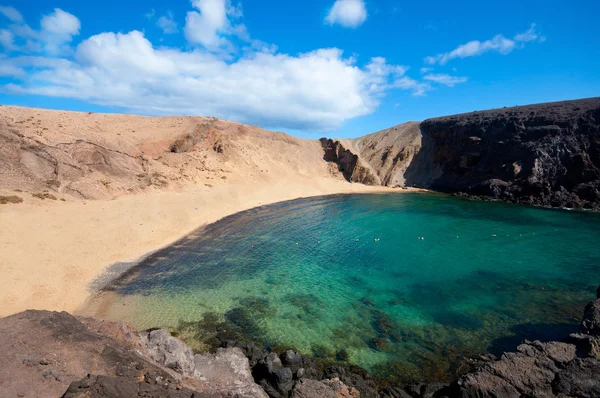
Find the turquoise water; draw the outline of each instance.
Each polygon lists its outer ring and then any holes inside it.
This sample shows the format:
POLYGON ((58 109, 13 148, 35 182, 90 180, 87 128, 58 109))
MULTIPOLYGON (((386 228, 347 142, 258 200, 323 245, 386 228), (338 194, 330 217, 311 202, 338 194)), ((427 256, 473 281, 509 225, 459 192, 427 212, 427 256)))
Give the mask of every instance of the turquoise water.
POLYGON ((598 214, 548 210, 500 203, 476 202, 443 195, 407 193, 330 196, 287 202, 239 213, 207 227, 154 255, 111 288, 119 295, 108 311, 108 317, 126 319, 141 328, 172 327, 199 351, 228 338, 246 338, 271 347, 291 347, 308 354, 348 361, 385 377, 402 377, 408 380, 447 380, 463 370, 463 356, 513 349, 520 340, 561 338, 577 327, 585 303, 594 297, 595 288, 600 282, 600 231, 598 214))

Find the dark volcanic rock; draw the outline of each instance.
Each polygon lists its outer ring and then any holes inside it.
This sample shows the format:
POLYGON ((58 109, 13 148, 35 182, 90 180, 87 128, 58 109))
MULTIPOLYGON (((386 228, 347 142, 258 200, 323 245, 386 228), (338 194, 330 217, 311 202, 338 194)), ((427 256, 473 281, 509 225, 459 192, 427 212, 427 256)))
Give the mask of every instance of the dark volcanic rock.
POLYGON ((600 335, 600 298, 594 301, 589 303, 585 308, 583 319, 580 328, 582 333, 598 336, 600 335))
MULTIPOLYGON (((592 351, 581 351, 575 344, 559 342, 553 342, 543 343, 538 341, 526 342, 517 347, 517 352, 503 354, 499 360, 487 363, 477 370, 462 377, 455 383, 445 390, 447 396, 489 398, 534 396, 539 397, 595 397, 600 396, 600 361, 594 356, 592 351)), ((597 345, 597 340, 591 343, 597 345)))
POLYGON ((415 156, 405 175, 407 184, 445 192, 456 192, 542 206, 600 209, 600 98, 587 99, 498 109, 426 120, 421 123, 422 139, 422 150, 415 156))

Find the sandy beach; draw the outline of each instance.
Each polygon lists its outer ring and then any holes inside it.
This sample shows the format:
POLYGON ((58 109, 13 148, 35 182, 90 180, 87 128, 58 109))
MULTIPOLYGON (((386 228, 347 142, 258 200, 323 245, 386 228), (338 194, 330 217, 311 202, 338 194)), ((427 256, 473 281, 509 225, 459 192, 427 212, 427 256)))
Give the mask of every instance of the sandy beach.
POLYGON ((181 192, 156 192, 121 197, 114 200, 98 200, 74 202, 49 202, 0 207, 0 273, 0 316, 5 316, 28 309, 36 309, 76 311, 86 300, 92 292, 90 284, 100 276, 112 264, 122 262, 134 262, 147 253, 168 245, 199 227, 236 212, 280 201, 310 196, 339 193, 393 191, 389 188, 372 187, 325 179, 307 179, 302 183, 221 185, 213 188, 191 186, 181 192))

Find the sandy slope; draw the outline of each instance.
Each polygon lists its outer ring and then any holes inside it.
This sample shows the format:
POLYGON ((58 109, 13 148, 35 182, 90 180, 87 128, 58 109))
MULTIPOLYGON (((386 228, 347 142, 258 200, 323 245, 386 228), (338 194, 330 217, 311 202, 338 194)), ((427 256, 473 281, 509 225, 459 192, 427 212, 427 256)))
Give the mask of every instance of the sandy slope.
POLYGON ((102 115, 0 106, 0 196, 18 195, 24 203, 0 205, 0 317, 30 308, 75 311, 90 294, 90 286, 111 264, 131 261, 172 242, 202 225, 242 210, 283 200, 322 194, 383 190, 345 182, 334 167, 323 161, 323 150, 317 141, 304 140, 235 123, 205 118, 156 118, 121 115, 102 115), (33 195, 44 192, 58 198, 41 200, 33 195), (175 142, 180 153, 170 152, 175 142))

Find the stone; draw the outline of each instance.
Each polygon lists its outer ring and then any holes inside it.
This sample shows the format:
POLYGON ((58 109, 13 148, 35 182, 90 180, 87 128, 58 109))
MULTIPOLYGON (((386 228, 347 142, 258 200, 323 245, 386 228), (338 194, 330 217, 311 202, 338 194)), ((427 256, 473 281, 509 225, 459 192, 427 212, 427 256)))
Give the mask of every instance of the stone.
POLYGON ((593 358, 585 358, 569 362, 562 370, 558 372, 556 379, 553 384, 553 386, 557 395, 564 394, 564 396, 585 397, 600 397, 600 360, 593 358))
POLYGON ((153 360, 164 366, 172 369, 182 374, 190 376, 194 374, 194 355, 192 350, 180 340, 170 335, 168 330, 162 329, 142 333, 141 338, 142 343, 146 346, 153 360))
POLYGON ((142 380, 114 377, 102 375, 91 375, 91 374, 78 381, 72 383, 61 398, 99 398, 103 397, 110 398, 120 398, 125 397, 129 398, 142 397, 187 398, 210 398, 215 396, 211 395, 192 391, 179 385, 154 376, 150 374, 145 375, 142 380))
POLYGON ((600 299, 598 299, 592 302, 591 302, 585 307, 583 319, 581 323, 580 329, 582 333, 598 336, 600 335, 600 299))
POLYGON ((292 368, 296 368, 301 366, 302 364, 302 355, 298 354, 292 350, 288 350, 286 351, 280 355, 280 359, 283 365, 292 368))
POLYGON ((226 348, 219 348, 214 354, 202 355, 195 355, 194 358, 196 377, 201 377, 212 393, 218 396, 227 396, 257 398, 265 398, 268 396, 254 381, 248 360, 241 349, 236 347, 230 347, 226 348))
POLYGON ((300 379, 296 384, 292 392, 292 398, 337 398, 335 392, 331 387, 320 381, 313 380, 307 379, 300 379))
POLYGON ((291 390, 294 385, 292 369, 288 368, 281 368, 273 372, 273 385, 281 394, 285 396, 291 390))
POLYGON ((360 397, 360 393, 354 388, 350 388, 343 383, 338 379, 334 379, 319 381, 307 379, 300 379, 295 385, 291 395, 292 398, 356 398, 360 397))

